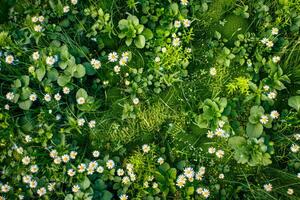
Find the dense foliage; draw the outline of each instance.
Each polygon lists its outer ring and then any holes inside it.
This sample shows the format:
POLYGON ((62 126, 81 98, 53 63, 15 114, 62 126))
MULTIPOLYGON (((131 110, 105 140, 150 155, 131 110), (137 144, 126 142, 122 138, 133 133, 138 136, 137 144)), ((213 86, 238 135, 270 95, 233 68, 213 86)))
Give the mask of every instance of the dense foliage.
POLYGON ((53 199, 76 200, 143 199, 148 200, 171 199, 300 199, 300 1, 294 0, 95 0, 0 0, 0 199, 53 199))

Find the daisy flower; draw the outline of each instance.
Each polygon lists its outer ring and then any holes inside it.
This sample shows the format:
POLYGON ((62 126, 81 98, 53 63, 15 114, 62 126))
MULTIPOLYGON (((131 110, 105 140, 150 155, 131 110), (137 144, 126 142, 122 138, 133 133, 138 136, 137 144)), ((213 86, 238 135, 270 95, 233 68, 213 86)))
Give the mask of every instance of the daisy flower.
POLYGON ((118 54, 115 52, 111 52, 113 53, 109 53, 108 58, 109 61, 112 62, 116 62, 118 59, 118 54))
POLYGON ((12 64, 14 60, 14 57, 11 55, 7 55, 5 59, 5 62, 9 64, 12 64))

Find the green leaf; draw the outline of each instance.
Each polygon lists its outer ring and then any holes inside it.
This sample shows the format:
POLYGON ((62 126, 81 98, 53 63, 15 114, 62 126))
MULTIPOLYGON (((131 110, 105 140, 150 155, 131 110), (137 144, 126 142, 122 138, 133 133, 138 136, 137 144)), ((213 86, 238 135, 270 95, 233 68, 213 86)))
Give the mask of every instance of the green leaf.
POLYGON ((80 78, 84 77, 86 73, 85 68, 83 65, 80 64, 76 66, 76 71, 74 73, 74 77, 76 78, 80 78))
POLYGON ((174 168, 170 168, 172 169, 169 169, 168 173, 171 179, 175 180, 176 178, 177 170, 174 168))
POLYGON ((128 20, 124 19, 123 19, 119 21, 118 26, 120 30, 122 30, 128 27, 128 20))
POLYGON ((61 59, 65 61, 68 60, 69 56, 68 47, 65 45, 64 44, 61 48, 61 59))
POLYGON ((88 177, 86 176, 85 175, 84 179, 80 184, 82 189, 85 190, 89 187, 91 183, 88 177))
POLYGON ((191 195, 194 194, 194 188, 195 187, 191 186, 187 188, 187 195, 191 195))
POLYGON ((58 78, 58 73, 56 69, 52 68, 47 74, 48 79, 51 81, 56 81, 58 78))
POLYGON ((139 35, 134 41, 134 42, 136 46, 136 47, 142 49, 140 48, 144 48, 145 44, 145 37, 143 35, 139 35))
POLYGON ((12 87, 16 88, 20 88, 21 86, 22 85, 20 80, 18 79, 16 79, 13 83, 12 87))
POLYGON ((132 44, 133 39, 131 38, 127 38, 125 41, 126 45, 129 46, 132 44))
POLYGON ((248 136, 251 138, 256 138, 260 137, 263 132, 263 125, 259 123, 255 124, 247 123, 246 131, 248 136))
POLYGON ((42 68, 39 68, 35 71, 37 76, 37 78, 39 81, 43 81, 42 80, 44 77, 46 73, 46 71, 44 67, 40 67, 42 68))
POLYGON ((23 76, 21 76, 21 80, 23 84, 23 86, 27 87, 29 84, 30 80, 29 76, 25 75, 23 76))
POLYGON ((228 145, 233 148, 234 148, 244 145, 246 143, 246 139, 244 137, 238 136, 233 136, 235 137, 231 137, 228 141, 228 145))
POLYGON ((82 98, 86 99, 88 98, 88 94, 87 94, 86 90, 83 89, 83 88, 81 88, 77 91, 76 95, 76 99, 77 99, 81 97, 84 97, 82 98))
POLYGON ((69 194, 65 196, 64 200, 73 200, 73 195, 71 194, 69 194))
POLYGON ((300 96, 292 96, 294 97, 290 97, 288 100, 288 105, 298 111, 296 112, 299 112, 300 108, 300 96))
POLYGON ((160 167, 159 165, 159 169, 163 171, 163 172, 167 172, 170 168, 170 165, 167 163, 163 163, 160 167))
POLYGON ((62 75, 60 76, 59 76, 57 81, 58 85, 62 87, 69 83, 71 81, 71 77, 70 76, 62 75))
POLYGON ((29 110, 32 104, 32 101, 28 100, 24 101, 18 103, 20 108, 24 110, 29 110))
POLYGON ((144 35, 146 40, 151 40, 153 38, 153 34, 151 30, 148 28, 144 29, 144 31, 142 33, 142 35, 144 35))
POLYGON ((114 195, 110 192, 106 190, 103 192, 103 195, 101 199, 104 200, 111 200, 113 196, 114 195))

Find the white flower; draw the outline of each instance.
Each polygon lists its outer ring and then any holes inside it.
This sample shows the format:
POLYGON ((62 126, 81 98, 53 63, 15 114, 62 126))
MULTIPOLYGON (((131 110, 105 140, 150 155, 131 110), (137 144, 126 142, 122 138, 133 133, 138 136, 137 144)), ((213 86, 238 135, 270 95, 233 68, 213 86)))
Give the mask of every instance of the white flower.
POLYGON ((159 157, 157 161, 161 166, 164 162, 164 159, 161 157, 159 157))
POLYGON ((43 28, 42 27, 41 25, 35 25, 34 27, 34 31, 39 32, 41 32, 43 28))
POLYGON ((61 157, 61 158, 64 163, 67 163, 70 159, 69 155, 67 154, 66 154, 61 157))
POLYGON ((37 184, 37 181, 33 180, 31 180, 29 184, 30 188, 36 188, 37 184))
POLYGON ((261 41, 262 44, 266 44, 269 40, 267 38, 263 38, 261 41))
POLYGON ((69 94, 70 93, 70 89, 68 87, 64 87, 63 90, 64 95, 65 94, 69 94))
POLYGON ((162 47, 164 48, 161 48, 162 53, 165 53, 167 51, 166 47, 162 47))
POLYGON ((269 120, 268 117, 269 116, 263 115, 262 115, 259 121, 260 121, 261 124, 267 124, 269 120))
POLYGON ((292 195, 294 194, 294 190, 290 188, 289 189, 288 187, 287 194, 292 195))
POLYGON ((66 13, 68 13, 70 9, 70 7, 68 6, 64 6, 63 8, 63 12, 66 13))
POLYGON ((109 170, 110 169, 114 168, 115 164, 113 160, 109 160, 106 162, 106 166, 109 170))
POLYGON ((43 22, 44 20, 44 16, 39 16, 38 20, 40 21, 38 22, 43 22))
POLYGON ((193 168, 189 167, 188 167, 184 169, 184 175, 188 178, 190 178, 194 177, 195 173, 193 168))
POLYGON ((120 66, 116 65, 114 68, 114 72, 118 74, 119 73, 121 69, 120 66))
POLYGON ((121 66, 125 66, 126 64, 128 59, 126 57, 122 57, 119 61, 119 63, 121 66))
POLYGON ((207 133, 207 138, 213 138, 214 136, 214 132, 213 132, 209 130, 207 133))
POLYGON ((7 104, 4 106, 5 110, 9 110, 10 108, 11 107, 7 104))
POLYGON ((134 98, 133 100, 133 104, 135 104, 135 105, 139 104, 139 99, 138 98, 134 98))
POLYGON ((122 58, 126 59, 128 62, 129 56, 129 52, 127 51, 122 53, 122 58))
POLYGON ((78 165, 77 169, 78 167, 78 172, 81 173, 83 173, 86 169, 86 165, 83 163, 82 163, 79 165, 78 165))
POLYGON ((215 76, 217 73, 217 72, 216 68, 212 67, 212 69, 211 67, 209 72, 211 76, 215 76))
POLYGON ((31 160, 30 157, 26 156, 22 159, 22 163, 25 165, 28 165, 29 164, 31 160))
POLYGON ((39 169, 37 165, 33 165, 30 167, 30 171, 33 173, 34 173, 38 172, 38 168, 39 169))
POLYGON ((78 153, 75 151, 71 151, 70 153, 70 157, 71 159, 75 159, 78 153))
POLYGON ((33 58, 33 60, 38 60, 40 56, 39 53, 40 52, 34 52, 32 56, 33 58))
POLYGON ((92 175, 94 173, 94 169, 92 168, 88 168, 87 170, 87 174, 90 175, 92 175))
POLYGON ((50 157, 53 158, 57 157, 58 153, 56 150, 52 150, 50 153, 50 157))
POLYGON ((279 31, 278 28, 274 28, 276 27, 272 28, 272 32, 271 30, 272 34, 273 35, 277 35, 279 31))
POLYGON ((144 188, 148 188, 149 186, 149 184, 146 180, 143 184, 144 188))
POLYGON ((189 2, 188 0, 180 0, 181 5, 187 6, 189 2))
POLYGON ((158 185, 155 181, 152 186, 153 190, 154 189, 158 188, 158 185))
POLYGON ((28 143, 32 141, 32 137, 28 135, 26 135, 25 138, 26 143, 28 143))
POLYGON ((11 102, 13 100, 15 96, 14 97, 14 93, 10 92, 9 91, 6 95, 6 99, 10 100, 11 102))
POLYGON ((150 146, 146 144, 145 143, 142 147, 142 149, 144 153, 148 153, 150 150, 150 146))
POLYGON ((46 189, 43 187, 37 190, 37 194, 40 196, 42 196, 46 194, 46 189))
POLYGON ((203 189, 202 194, 204 198, 208 198, 210 195, 210 191, 207 189, 203 189))
POLYGON ((125 173, 123 169, 118 169, 117 172, 118 177, 119 176, 123 176, 125 173))
POLYGON ((45 94, 47 95, 44 95, 44 99, 46 102, 50 102, 51 100, 51 96, 49 94, 45 94))
POLYGON ((83 126, 85 122, 85 119, 81 118, 80 118, 77 120, 78 126, 83 126))
POLYGON ((95 120, 91 120, 88 124, 89 128, 95 128, 96 122, 95 120))
POLYGON ((280 115, 278 112, 279 111, 274 110, 272 111, 271 111, 270 115, 272 119, 278 119, 280 115))
POLYGON ((103 173, 104 169, 102 166, 100 166, 95 170, 99 173, 103 173))
POLYGON ((201 167, 200 168, 198 172, 199 174, 204 175, 206 170, 207 169, 203 166, 201 167))
POLYGON ((94 69, 99 69, 101 66, 101 62, 100 61, 96 59, 93 59, 92 58, 91 63, 94 69))
POLYGON ((72 192, 76 193, 80 191, 80 189, 79 185, 74 185, 72 188, 72 192))
POLYGON ((6 63, 11 64, 13 63, 14 59, 15 58, 11 55, 7 55, 5 59, 6 63))
POLYGON ((111 52, 113 53, 109 53, 108 58, 109 61, 112 62, 116 62, 118 59, 118 54, 115 52, 111 52))
POLYGON ((293 153, 297 153, 299 150, 299 146, 295 144, 292 144, 290 148, 293 153))
POLYGON ((75 5, 78 3, 78 0, 71 0, 71 2, 74 6, 75 5))
POLYGON ((5 184, 1 186, 1 190, 4 194, 5 193, 9 192, 11 188, 8 184, 5 184))
POLYGON ((85 102, 85 98, 84 97, 80 97, 77 99, 77 103, 80 105, 84 104, 85 102))
POLYGON ((176 28, 180 28, 181 24, 182 23, 178 20, 177 19, 174 23, 174 27, 176 28))
POLYGON ((134 171, 133 170, 133 164, 129 163, 127 164, 126 165, 126 169, 130 172, 134 171))
POLYGON ((53 183, 49 183, 48 186, 48 190, 50 191, 54 191, 56 183, 54 181, 53 183))
POLYGON ((122 183, 126 185, 130 183, 130 180, 128 176, 124 176, 122 179, 122 183))
POLYGON ((216 129, 214 134, 219 137, 223 137, 225 133, 225 131, 223 129, 219 128, 217 129, 216 129))
POLYGON ((200 187, 196 189, 197 194, 200 194, 198 195, 202 194, 203 190, 204 189, 200 187))
POLYGON ((300 140, 300 134, 295 134, 293 135, 296 140, 296 141, 300 140))
POLYGON ((181 40, 180 42, 180 38, 176 37, 174 37, 172 43, 173 46, 175 47, 180 46, 181 40))
POLYGON ((31 176, 29 175, 25 175, 25 177, 24 175, 22 179, 24 183, 29 183, 31 180, 31 176))
POLYGON ((160 57, 157 56, 155 59, 156 64, 157 63, 160 62, 160 57))
POLYGON ((191 21, 187 19, 184 19, 183 22, 184 27, 188 28, 189 26, 190 28, 191 22, 191 21))
POLYGON ((218 125, 221 129, 225 124, 225 122, 221 120, 219 122, 218 120, 218 125))
POLYGON ((62 160, 61 159, 60 157, 56 157, 54 160, 55 165, 56 164, 60 164, 62 160))
POLYGON ((36 101, 37 99, 37 95, 34 93, 32 93, 29 97, 30 100, 32 101, 36 101))
POLYGON ((216 152, 216 156, 219 158, 222 158, 224 155, 224 151, 223 150, 219 150, 216 152))
POLYGON ((222 173, 220 174, 219 175, 219 179, 224 179, 224 174, 222 173))
POLYGON ((120 197, 120 200, 127 200, 128 198, 129 197, 125 194, 121 194, 123 195, 120 195, 119 199, 120 197))
POLYGON ((270 48, 274 46, 274 45, 273 41, 268 41, 266 44, 266 46, 270 48))
POLYGON ((96 169, 98 166, 98 165, 97 161, 92 161, 91 163, 90 161, 88 168, 96 169))
POLYGON ((48 56, 46 59, 46 64, 51 65, 53 65, 55 62, 55 58, 52 56, 48 56))
POLYGON ((69 169, 67 173, 70 177, 73 177, 76 173, 73 169, 69 169))
POLYGON ((35 16, 31 18, 31 21, 35 23, 39 20, 37 16, 35 16))
POLYGON ((216 150, 214 147, 209 147, 208 149, 208 153, 213 154, 217 151, 216 150))
POLYGON ((278 63, 280 61, 280 57, 278 56, 274 56, 272 59, 272 60, 274 63, 278 63))
POLYGON ((186 177, 183 175, 179 175, 176 181, 176 185, 180 188, 184 187, 184 186, 186 183, 186 177))
POLYGON ((56 101, 60 101, 61 100, 61 96, 58 92, 57 95, 56 93, 54 97, 56 101))
POLYGON ((272 184, 268 183, 269 184, 264 184, 264 186, 263 186, 265 191, 269 192, 272 191, 272 184))
POLYGON ((300 173, 299 174, 298 172, 297 177, 300 178, 300 173))
POLYGON ((267 85, 264 85, 263 87, 264 91, 267 91, 271 88, 267 85))
POLYGON ((22 147, 18 147, 16 150, 19 154, 23 154, 23 148, 22 147))
POLYGON ((268 93, 268 98, 271 99, 275 99, 277 95, 276 94, 275 92, 272 92, 268 93))
POLYGON ((96 150, 94 151, 93 151, 92 155, 93 153, 93 157, 98 158, 100 154, 100 152, 96 150))

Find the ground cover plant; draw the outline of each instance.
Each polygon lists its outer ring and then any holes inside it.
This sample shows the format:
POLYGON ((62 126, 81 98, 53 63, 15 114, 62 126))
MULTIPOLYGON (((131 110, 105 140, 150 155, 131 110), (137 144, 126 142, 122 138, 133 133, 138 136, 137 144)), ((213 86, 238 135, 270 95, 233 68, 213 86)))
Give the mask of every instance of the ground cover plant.
POLYGON ((121 199, 149 200, 170 199, 175 200, 224 199, 300 199, 300 2, 295 0, 114 0, 0 0, 0 199, 60 199, 64 200, 121 199))

